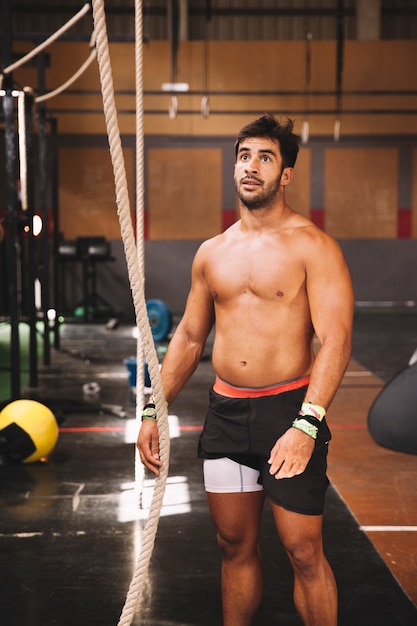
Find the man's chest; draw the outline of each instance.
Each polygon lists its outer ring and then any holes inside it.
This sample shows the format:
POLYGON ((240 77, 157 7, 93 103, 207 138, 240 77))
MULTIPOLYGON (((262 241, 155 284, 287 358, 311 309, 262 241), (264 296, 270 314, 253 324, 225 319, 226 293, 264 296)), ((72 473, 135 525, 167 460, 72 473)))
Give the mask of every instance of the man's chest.
POLYGON ((300 290, 305 288, 305 266, 301 259, 282 249, 267 250, 262 248, 254 249, 241 247, 233 252, 225 252, 214 259, 207 265, 205 273, 207 283, 214 300, 219 302, 243 296, 251 296, 267 300, 279 298, 292 300, 300 290))

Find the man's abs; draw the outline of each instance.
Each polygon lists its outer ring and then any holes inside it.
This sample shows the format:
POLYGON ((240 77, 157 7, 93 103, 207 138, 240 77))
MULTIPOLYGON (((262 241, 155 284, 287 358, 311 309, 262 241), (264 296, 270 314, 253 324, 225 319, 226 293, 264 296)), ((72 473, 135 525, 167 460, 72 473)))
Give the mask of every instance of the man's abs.
POLYGON ((239 341, 216 334, 213 350, 212 359, 214 371, 220 378, 229 383, 241 387, 257 388, 276 384, 308 375, 311 370, 313 359, 310 337, 301 342, 296 340, 289 342, 284 340, 277 342, 260 340, 256 342, 256 337, 248 339, 242 336, 239 341))

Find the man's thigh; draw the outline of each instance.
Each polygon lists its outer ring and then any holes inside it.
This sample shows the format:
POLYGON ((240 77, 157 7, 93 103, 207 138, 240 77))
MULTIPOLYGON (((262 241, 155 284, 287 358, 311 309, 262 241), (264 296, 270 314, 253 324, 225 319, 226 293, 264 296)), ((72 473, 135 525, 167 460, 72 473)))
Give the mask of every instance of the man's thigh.
POLYGON ((249 547, 257 544, 265 497, 263 491, 255 491, 253 492, 214 493, 207 492, 207 495, 210 513, 219 535, 224 541, 237 544, 245 544, 249 547))
POLYGON ((258 483, 259 471, 236 462, 228 458, 221 458, 217 459, 205 459, 203 467, 204 475, 204 481, 210 510, 213 521, 220 536, 226 541, 252 544, 257 542, 264 500, 264 494, 262 486, 258 483))
POLYGON ((277 531, 285 548, 290 551, 308 545, 315 549, 322 549, 322 529, 323 515, 307 515, 288 510, 271 502, 270 503, 277 531))

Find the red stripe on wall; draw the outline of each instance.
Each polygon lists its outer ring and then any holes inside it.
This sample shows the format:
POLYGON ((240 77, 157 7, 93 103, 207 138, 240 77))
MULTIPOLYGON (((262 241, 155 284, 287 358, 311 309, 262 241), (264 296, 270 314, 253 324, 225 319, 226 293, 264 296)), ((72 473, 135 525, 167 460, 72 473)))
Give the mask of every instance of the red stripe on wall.
POLYGON ((398 217, 397 234, 398 238, 411 238, 412 230, 412 213, 411 209, 398 209, 398 217))
POLYGON ((222 212, 222 230, 224 231, 237 221, 238 218, 236 209, 224 209, 222 212))
POLYGON ((323 230, 325 230, 325 214, 324 209, 311 209, 310 214, 310 218, 313 223, 317 226, 323 230))
POLYGON ((149 210, 144 210, 144 238, 146 241, 149 237, 149 210))

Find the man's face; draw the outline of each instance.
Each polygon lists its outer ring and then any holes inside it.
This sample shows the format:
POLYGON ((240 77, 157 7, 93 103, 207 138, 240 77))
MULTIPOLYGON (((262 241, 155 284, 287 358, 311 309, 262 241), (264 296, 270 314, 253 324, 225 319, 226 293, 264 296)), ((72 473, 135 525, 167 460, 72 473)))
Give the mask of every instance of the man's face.
POLYGON ((280 194, 282 171, 282 158, 279 151, 278 142, 266 137, 256 137, 246 139, 239 145, 234 176, 236 191, 241 201, 248 209, 265 208, 270 205, 280 194))

